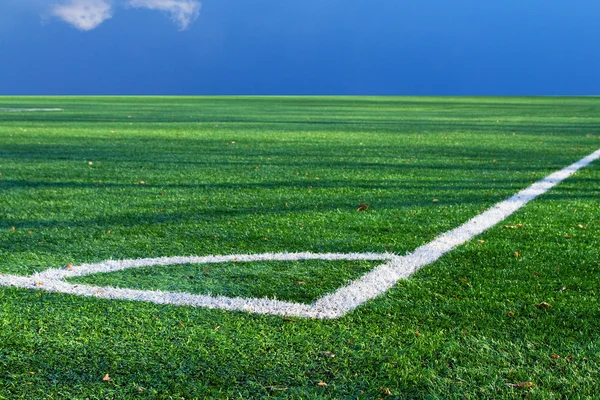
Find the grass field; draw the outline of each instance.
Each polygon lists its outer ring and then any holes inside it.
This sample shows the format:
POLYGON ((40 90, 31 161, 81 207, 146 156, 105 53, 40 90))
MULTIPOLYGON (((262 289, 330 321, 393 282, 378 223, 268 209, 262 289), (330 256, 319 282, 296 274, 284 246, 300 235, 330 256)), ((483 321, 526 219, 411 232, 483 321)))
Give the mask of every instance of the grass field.
MULTIPOLYGON (((0 97, 0 273, 27 276, 47 269, 102 261, 153 257, 281 252, 390 253, 404 255, 529 185, 600 148, 600 98, 410 98, 364 97, 168 98, 0 97), (18 111, 24 109, 59 108, 63 111, 18 111)), ((600 380, 600 163, 595 162, 485 233, 399 283, 393 289, 337 320, 315 320, 117 300, 107 300, 0 286, 0 398, 170 398, 293 398, 596 398, 600 380)), ((167 268, 159 266, 81 277, 71 281, 107 286, 247 297, 266 297, 309 303, 373 269, 378 261, 318 261, 189 264, 167 268)))

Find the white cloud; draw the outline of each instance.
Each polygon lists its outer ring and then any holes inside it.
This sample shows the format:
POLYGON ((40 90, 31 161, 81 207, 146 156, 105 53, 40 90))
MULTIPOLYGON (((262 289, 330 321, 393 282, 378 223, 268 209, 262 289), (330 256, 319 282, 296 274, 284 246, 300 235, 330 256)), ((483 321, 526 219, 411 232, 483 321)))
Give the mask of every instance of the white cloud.
POLYGON ((59 18, 81 30, 86 31, 92 30, 108 19, 112 18, 112 6, 105 0, 70 0, 69 2, 59 5, 55 5, 52 9, 52 15, 59 18))
POLYGON ((180 30, 184 30, 193 22, 198 18, 202 4, 198 1, 192 0, 129 0, 127 3, 128 6, 136 8, 146 8, 152 10, 158 10, 167 12, 171 18, 178 26, 180 30))
MULTIPOLYGON (((88 31, 97 27, 106 20, 112 18, 114 9, 113 4, 115 2, 115 7, 142 8, 166 12, 181 30, 187 29, 198 17, 200 13, 201 5, 200 1, 196 0, 61 0, 60 4, 55 4, 50 7, 50 15, 59 18, 66 22, 83 31, 88 31)), ((35 2, 43 0, 19 0, 23 1, 35 2)))

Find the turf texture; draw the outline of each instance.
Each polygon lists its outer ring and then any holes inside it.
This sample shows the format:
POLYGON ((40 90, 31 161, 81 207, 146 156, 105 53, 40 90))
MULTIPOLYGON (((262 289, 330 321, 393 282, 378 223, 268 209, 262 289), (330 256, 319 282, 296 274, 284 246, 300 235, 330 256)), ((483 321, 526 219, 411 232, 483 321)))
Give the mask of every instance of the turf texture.
MULTIPOLYGON (((0 108, 63 108, 60 112, 0 112, 0 273, 26 275, 52 267, 125 258, 294 251, 406 253, 465 221, 530 184, 600 148, 600 101, 596 98, 425 98, 347 97, 71 98, 1 97, 0 108)), ((597 295, 600 276, 600 166, 595 162, 492 229, 339 320, 319 321, 122 301, 110 301, 0 287, 0 398, 445 398, 583 398, 596 396, 600 365, 600 306, 597 295)), ((101 279, 106 285, 273 297, 306 303, 370 269, 372 263, 257 263, 237 272, 226 266, 183 266, 166 271, 157 267, 79 279, 101 279)))

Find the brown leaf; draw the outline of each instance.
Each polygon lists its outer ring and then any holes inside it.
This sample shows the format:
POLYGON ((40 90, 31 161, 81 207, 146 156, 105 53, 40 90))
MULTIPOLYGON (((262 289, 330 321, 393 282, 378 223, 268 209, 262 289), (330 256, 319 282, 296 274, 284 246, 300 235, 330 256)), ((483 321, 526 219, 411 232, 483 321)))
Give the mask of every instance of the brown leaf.
POLYGON ((381 393, 382 395, 391 396, 392 394, 392 393, 389 388, 382 388, 384 387, 380 388, 381 393))
POLYGON ((517 258, 521 255, 520 254, 519 252, 514 252, 515 257, 517 258))
POLYGON ((508 314, 510 317, 514 317, 515 315, 515 313, 511 311, 512 312, 508 312, 508 314))
POLYGON ((415 331, 415 335, 419 336, 420 335, 421 335, 420 331, 415 331))
POLYGON ((553 354, 550 356, 552 359, 559 359, 560 357, 559 355, 553 354))
POLYGON ((518 387, 523 388, 530 388, 536 385, 532 382, 526 381, 528 382, 521 382, 517 384, 518 387))
POLYGON ((12 233, 13 231, 14 233, 16 229, 13 225, 11 228, 12 233))
POLYGON ((362 203, 358 205, 357 211, 361 212, 364 211, 365 211, 370 207, 366 204, 362 203))
POLYGON ((65 267, 66 270, 72 270, 73 268, 72 264, 67 264, 65 267))
POLYGON ((325 387, 329 385, 325 382, 321 381, 317 383, 316 382, 316 386, 323 387, 325 387))
POLYGON ((329 351, 326 351, 321 353, 326 357, 331 358, 335 358, 335 354, 333 354, 333 353, 329 351))
POLYGON ((549 303, 545 302, 541 302, 541 303, 535 305, 535 307, 542 309, 550 308, 552 307, 549 303))
POLYGON ((569 234, 565 234, 564 237, 567 238, 571 238, 573 237, 569 234))
POLYGON ((102 378, 102 381, 106 382, 111 381, 111 378, 108 373, 102 378))
POLYGON ((37 281, 36 283, 35 281, 35 286, 40 286, 44 285, 44 282, 37 281))
POLYGON ((178 321, 178 323, 181 327, 185 327, 185 325, 180 321, 178 321))

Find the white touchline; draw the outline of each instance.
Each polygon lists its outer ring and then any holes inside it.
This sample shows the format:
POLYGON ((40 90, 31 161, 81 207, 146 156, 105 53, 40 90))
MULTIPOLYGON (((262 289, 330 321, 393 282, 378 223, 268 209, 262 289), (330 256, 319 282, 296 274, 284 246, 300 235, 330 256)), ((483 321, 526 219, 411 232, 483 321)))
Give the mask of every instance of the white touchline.
POLYGON ((571 165, 544 178, 506 200, 501 202, 456 228, 442 234, 429 243, 403 256, 390 254, 358 253, 345 254, 335 253, 317 254, 308 252, 300 253, 275 253, 190 257, 170 257, 129 260, 111 260, 94 264, 84 264, 67 269, 50 269, 28 277, 0 274, 0 286, 9 286, 100 298, 142 301, 183 306, 192 306, 275 315, 325 319, 339 318, 364 303, 386 292, 400 280, 408 277, 423 266, 433 263, 445 254, 500 222, 537 197, 600 157, 600 149, 571 165), (66 283, 65 278, 101 273, 108 273, 124 269, 158 265, 167 265, 233 262, 314 260, 382 260, 386 262, 356 280, 311 304, 295 303, 266 298, 238 298, 157 291, 125 289, 66 283))
POLYGON ((61 108, 0 108, 0 112, 46 112, 59 111, 63 111, 63 109, 61 108))

